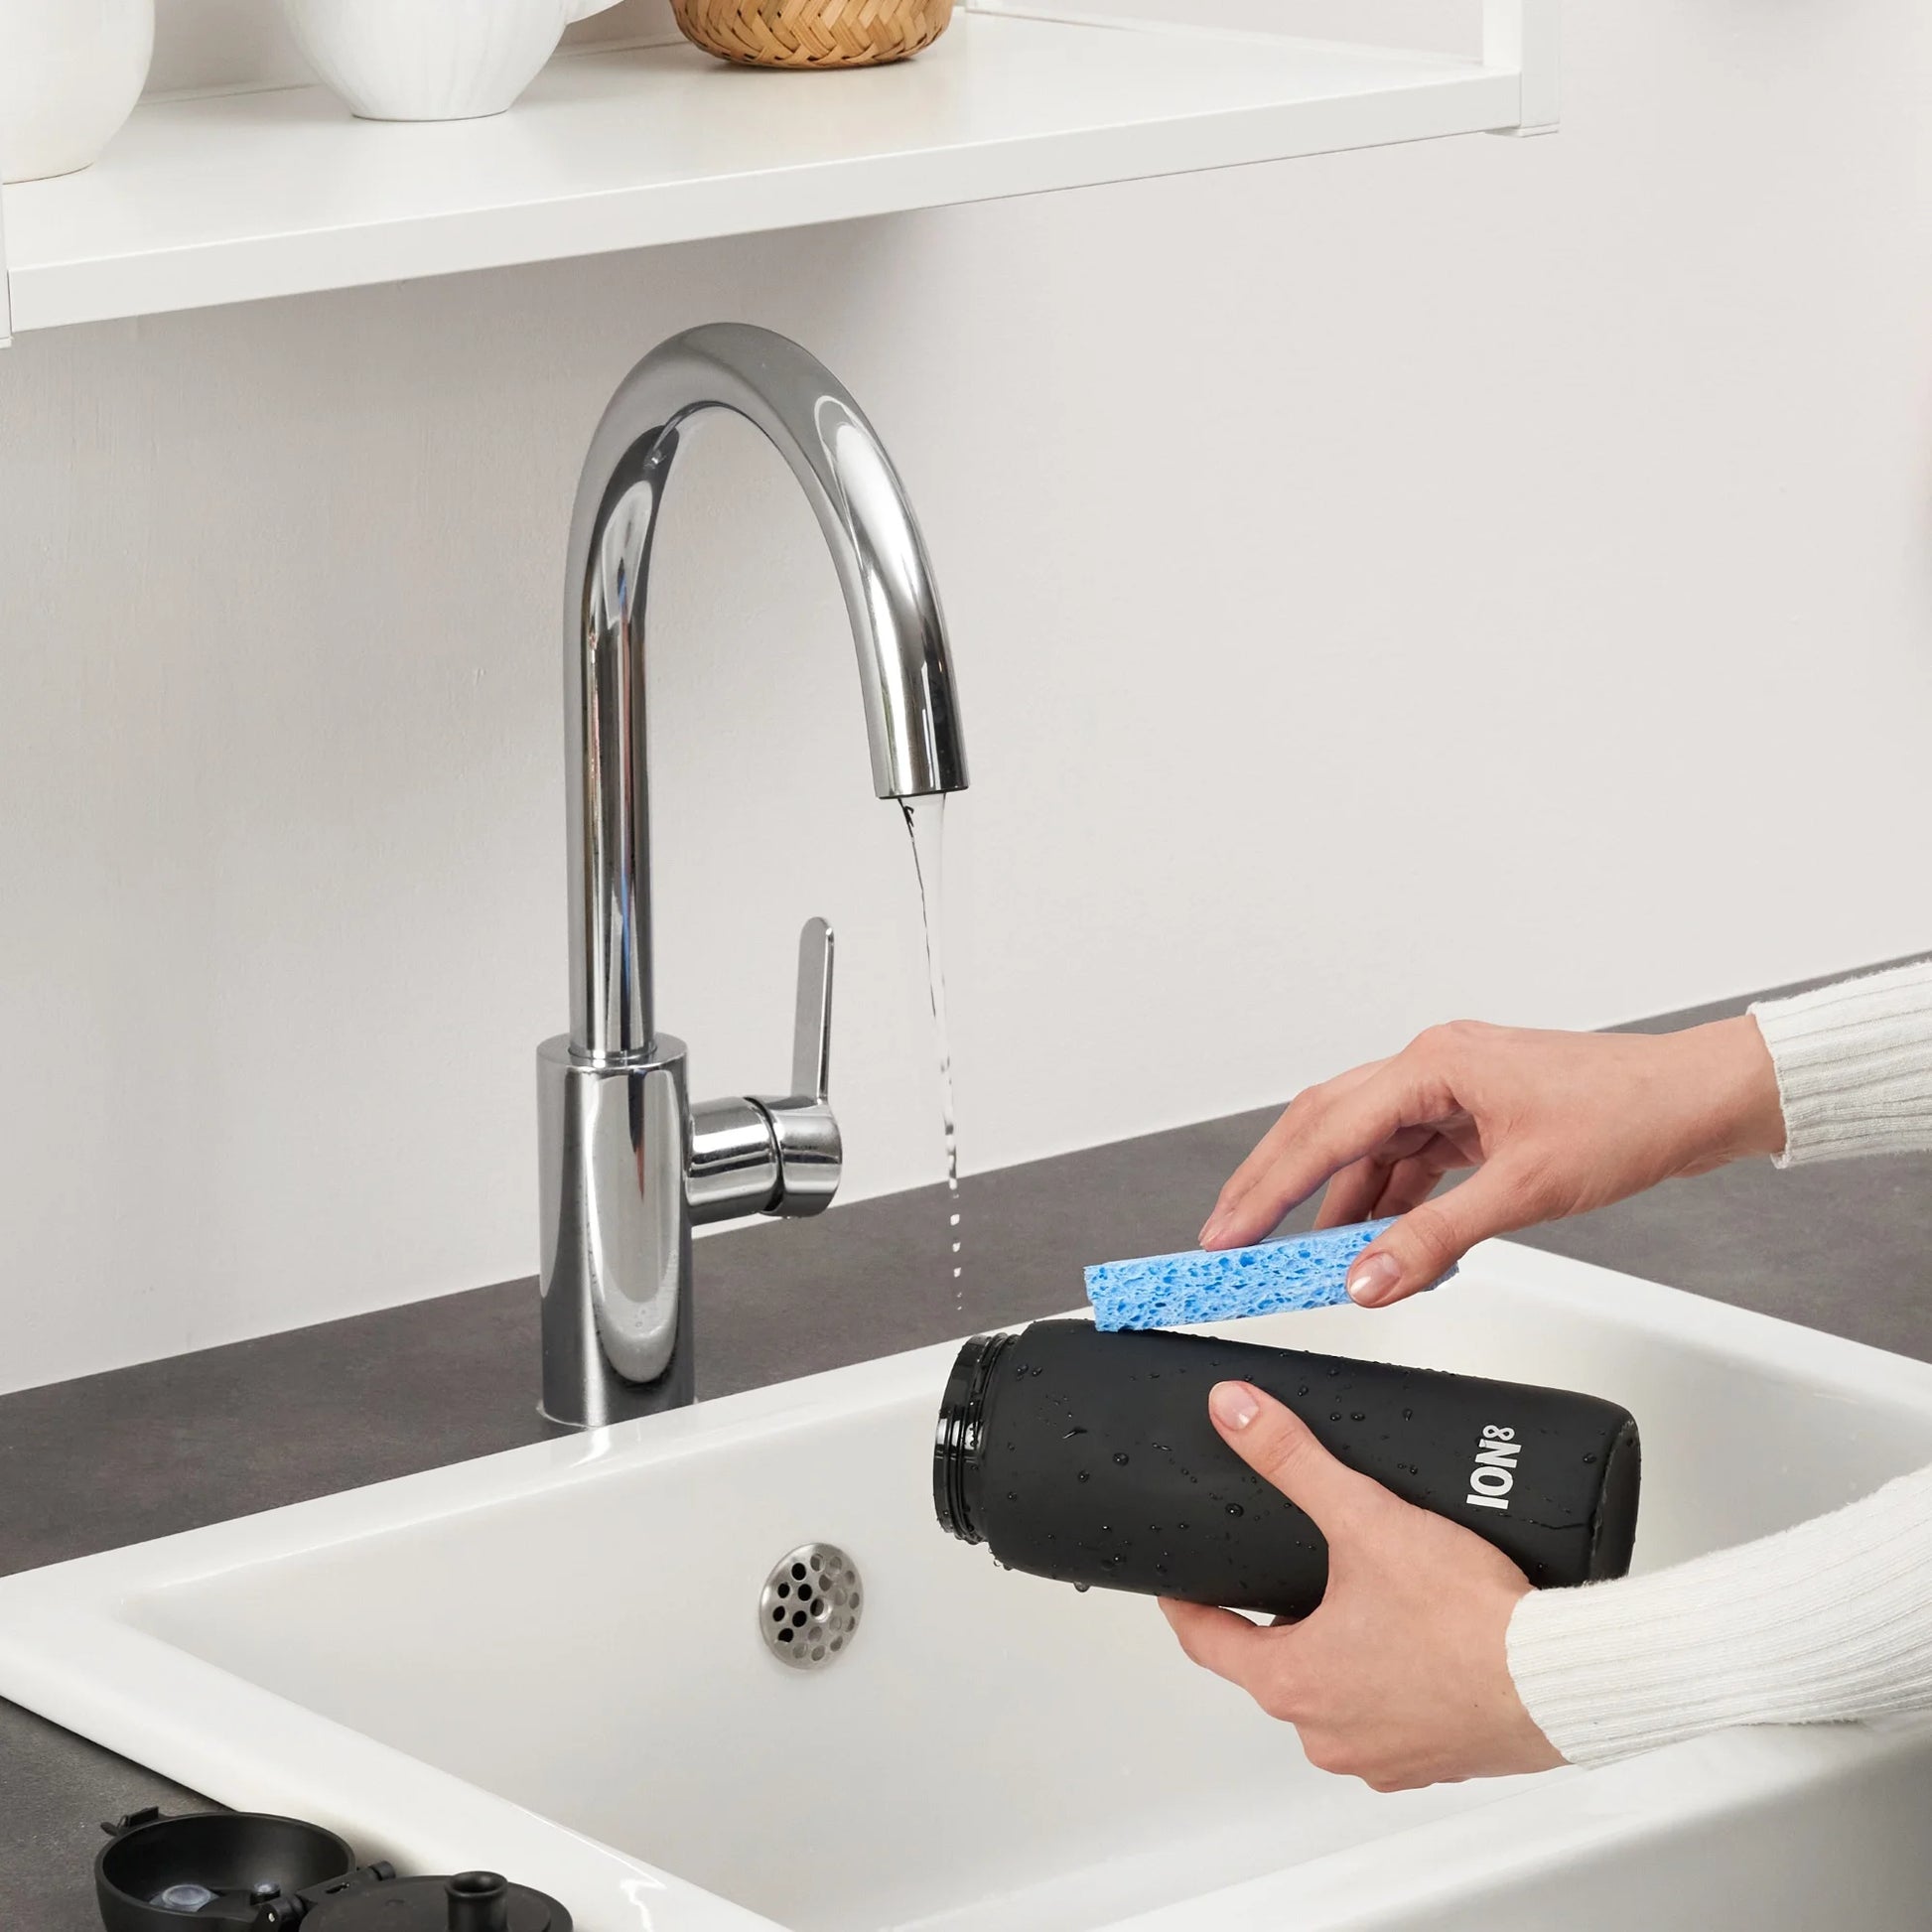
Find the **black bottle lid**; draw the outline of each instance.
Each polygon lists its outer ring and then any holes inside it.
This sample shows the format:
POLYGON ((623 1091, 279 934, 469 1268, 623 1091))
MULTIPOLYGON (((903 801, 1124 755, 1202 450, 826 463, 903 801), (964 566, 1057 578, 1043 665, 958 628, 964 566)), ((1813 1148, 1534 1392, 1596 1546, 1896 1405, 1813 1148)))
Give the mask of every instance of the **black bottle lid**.
POLYGON ((572 1932, 571 1914, 556 1900, 532 1888, 513 1883, 494 1872, 477 1870, 446 1876, 405 1878, 351 1889, 318 1903, 302 1922, 302 1932, 572 1932))

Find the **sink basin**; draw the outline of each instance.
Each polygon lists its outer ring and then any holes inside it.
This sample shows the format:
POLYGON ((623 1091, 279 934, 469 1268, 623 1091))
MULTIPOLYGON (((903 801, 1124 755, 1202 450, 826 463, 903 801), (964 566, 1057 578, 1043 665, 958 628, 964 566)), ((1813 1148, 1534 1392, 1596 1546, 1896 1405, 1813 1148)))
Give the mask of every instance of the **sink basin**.
MULTIPOLYGON (((313 1818, 407 1871, 494 1865, 567 1901, 585 1932, 719 1932, 773 1923, 806 1932, 1049 1932, 1374 1928, 1872 1925, 1918 1923, 1932 1875, 1932 1725, 1728 1732, 1616 1766, 1384 1797, 1308 1767, 1291 1732, 1182 1660, 1151 1603, 1009 1574, 935 1528, 929 1496, 930 1425, 951 1347, 916 1352, 0 1581, 0 1693, 226 1803, 313 1818), (774 1562, 813 1541, 847 1551, 863 1581, 863 1619, 848 1647, 819 1670, 787 1669, 761 1641, 759 1592, 774 1562)), ((1449 1288, 1383 1312, 1343 1309, 1244 1324, 1245 1337, 1587 1389, 1629 1405, 1644 1429, 1647 1474, 1637 1562, 1651 1567, 1799 1520, 1932 1458, 1932 1368, 1587 1266, 1490 1243, 1449 1288)))

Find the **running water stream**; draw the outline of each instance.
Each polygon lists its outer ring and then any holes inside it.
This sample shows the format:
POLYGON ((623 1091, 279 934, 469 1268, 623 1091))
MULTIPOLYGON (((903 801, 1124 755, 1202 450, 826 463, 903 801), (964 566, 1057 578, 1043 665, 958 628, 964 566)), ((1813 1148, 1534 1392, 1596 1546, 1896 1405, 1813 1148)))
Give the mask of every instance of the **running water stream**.
POLYGON ((910 841, 919 894, 930 1004, 938 1065, 948 1195, 947 1202, 955 1307, 963 1312, 958 1151, 952 1064, 946 1007, 943 940, 943 845, 945 794, 936 794, 901 800, 910 841))

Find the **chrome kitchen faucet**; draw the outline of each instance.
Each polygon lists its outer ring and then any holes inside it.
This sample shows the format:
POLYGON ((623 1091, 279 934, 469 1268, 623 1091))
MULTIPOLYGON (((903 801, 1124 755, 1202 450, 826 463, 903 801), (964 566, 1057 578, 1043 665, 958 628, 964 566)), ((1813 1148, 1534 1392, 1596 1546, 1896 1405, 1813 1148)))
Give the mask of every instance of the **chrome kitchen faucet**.
POLYGON ((679 1405, 692 1400, 692 1225, 756 1213, 802 1217, 826 1207, 842 1175, 842 1140, 826 1097, 834 939, 824 920, 808 920, 802 933, 791 1084, 783 1095, 689 1102, 683 1041, 656 1030, 653 1011, 645 708, 649 563, 658 510, 688 419, 711 407, 734 410, 765 433, 802 484, 831 550, 853 628, 877 795, 897 800, 964 789, 968 779, 950 654, 924 543, 892 462, 854 399, 818 361, 785 338, 746 325, 693 328, 664 342, 636 364, 608 405, 585 462, 571 522, 564 637, 569 875, 570 1032, 538 1047, 543 1411, 556 1422, 587 1427, 679 1405))

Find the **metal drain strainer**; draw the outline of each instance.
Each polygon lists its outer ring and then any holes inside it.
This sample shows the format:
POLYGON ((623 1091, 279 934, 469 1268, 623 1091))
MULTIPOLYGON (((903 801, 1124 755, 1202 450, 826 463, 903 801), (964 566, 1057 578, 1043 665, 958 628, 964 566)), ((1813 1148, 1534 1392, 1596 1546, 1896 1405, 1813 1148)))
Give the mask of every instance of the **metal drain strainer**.
POLYGON ((764 1584, 759 1602, 759 1628, 768 1649, 786 1666, 801 1670, 822 1669, 837 1661, 853 1640, 863 1609, 862 1584, 854 1562, 836 1546, 812 1542, 794 1549, 774 1566, 764 1584))

